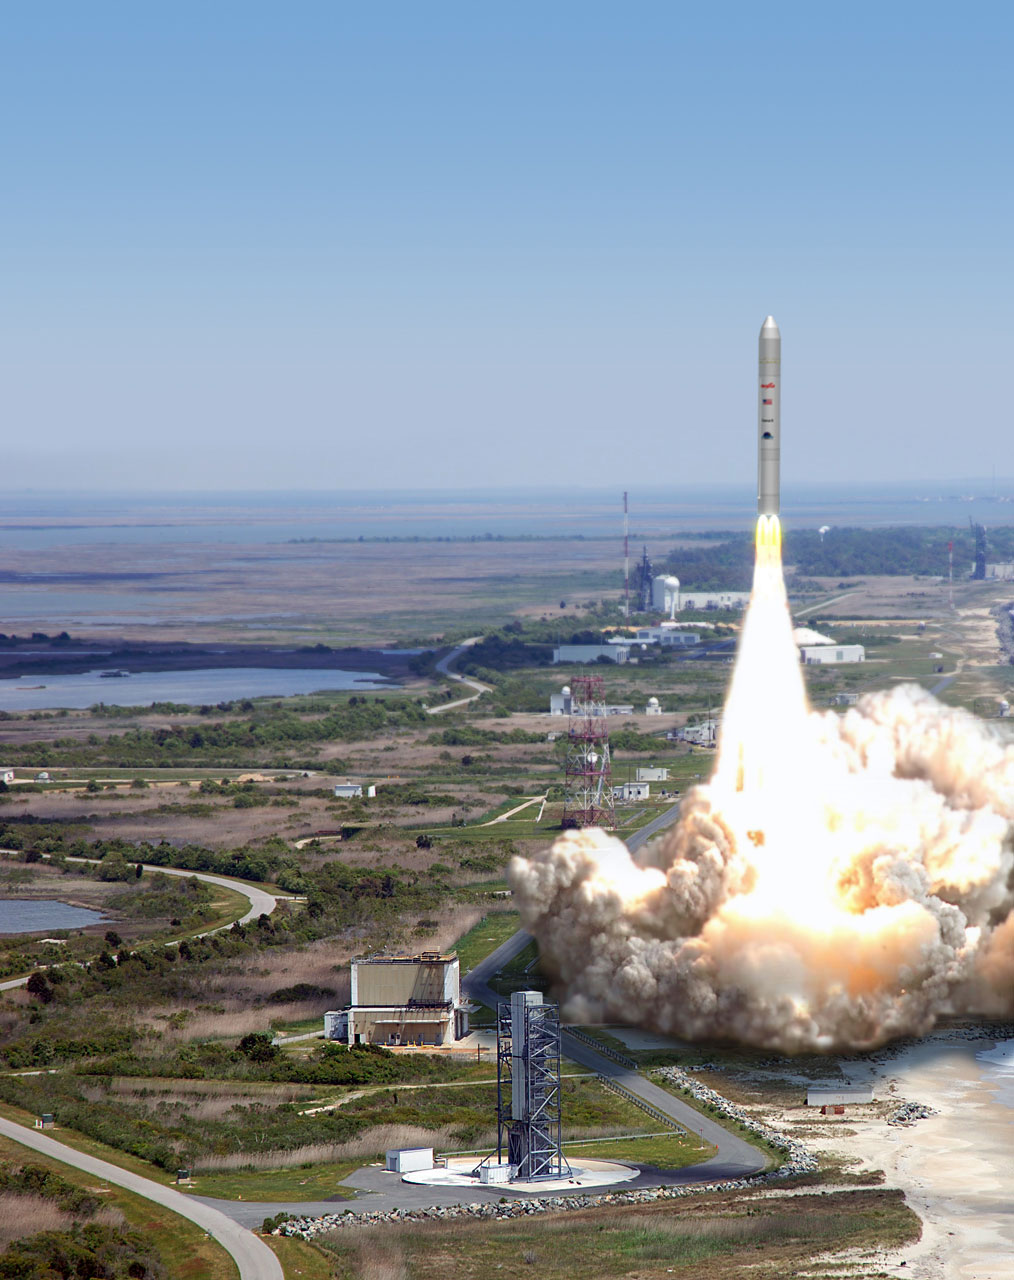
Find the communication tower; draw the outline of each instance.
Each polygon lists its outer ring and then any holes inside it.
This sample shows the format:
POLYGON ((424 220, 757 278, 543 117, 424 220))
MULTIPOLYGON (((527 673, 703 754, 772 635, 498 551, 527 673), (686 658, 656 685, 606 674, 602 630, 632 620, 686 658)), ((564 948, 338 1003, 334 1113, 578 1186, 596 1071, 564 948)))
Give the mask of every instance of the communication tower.
POLYGON ((611 779, 611 764, 603 680, 601 676, 576 676, 571 683, 572 693, 566 762, 563 825, 567 827, 597 826, 611 828, 616 824, 611 779))
POLYGON ((541 991, 512 992, 511 1001, 498 1004, 497 1040, 498 1162, 512 1166, 512 1180, 533 1181, 558 1179, 571 1176, 572 1170, 562 1151, 562 1126, 560 1072, 561 1051, 559 1005, 544 1002, 541 991))

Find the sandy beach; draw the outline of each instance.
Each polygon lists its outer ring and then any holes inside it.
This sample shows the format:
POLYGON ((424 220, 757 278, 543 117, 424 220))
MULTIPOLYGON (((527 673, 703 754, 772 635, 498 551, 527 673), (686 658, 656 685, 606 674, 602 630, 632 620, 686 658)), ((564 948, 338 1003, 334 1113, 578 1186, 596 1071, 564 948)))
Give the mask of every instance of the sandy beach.
POLYGON ((865 1167, 884 1169, 888 1185, 900 1187, 924 1225, 922 1240, 886 1260, 891 1272, 923 1280, 1014 1280, 1014 1044, 940 1034, 882 1061, 844 1061, 841 1068, 855 1082, 873 1082, 877 1100, 920 1103, 939 1113, 906 1126, 894 1126, 879 1118, 848 1124, 854 1135, 817 1144, 853 1159, 861 1154, 865 1167))

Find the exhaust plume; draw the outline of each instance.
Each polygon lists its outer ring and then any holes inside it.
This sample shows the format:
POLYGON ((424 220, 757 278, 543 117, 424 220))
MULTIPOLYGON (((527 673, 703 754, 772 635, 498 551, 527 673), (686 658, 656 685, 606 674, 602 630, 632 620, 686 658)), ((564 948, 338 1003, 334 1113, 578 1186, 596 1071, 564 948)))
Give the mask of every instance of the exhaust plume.
POLYGON ((565 1016, 575 1022, 622 1021, 693 1039, 728 1039, 790 1052, 872 1047, 897 1036, 926 1033, 944 1013, 1002 1016, 1014 1011, 1014 945, 1012 823, 1014 819, 1014 751, 971 715, 942 705, 916 685, 868 695, 842 716, 809 710, 784 589, 778 516, 758 519, 755 576, 711 779, 686 793, 676 826, 635 854, 599 828, 568 831, 540 856, 513 859, 508 874, 526 927, 538 938, 544 966, 562 990, 565 1016))

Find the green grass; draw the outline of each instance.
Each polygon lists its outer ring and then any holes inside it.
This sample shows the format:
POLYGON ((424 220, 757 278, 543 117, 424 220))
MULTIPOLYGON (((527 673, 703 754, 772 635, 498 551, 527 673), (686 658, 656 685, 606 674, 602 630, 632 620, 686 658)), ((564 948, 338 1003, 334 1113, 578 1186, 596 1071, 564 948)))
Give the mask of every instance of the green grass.
POLYGON ((458 955, 461 973, 467 973, 494 950, 505 942, 521 927, 519 912, 512 910, 505 910, 490 913, 459 939, 452 949, 458 955))
MULTIPOLYGON (((228 1253, 206 1235, 203 1229, 167 1209, 90 1174, 79 1171, 61 1161, 44 1156, 5 1137, 0 1139, 0 1162, 10 1167, 28 1163, 55 1170, 65 1179, 88 1189, 98 1188, 103 1191, 102 1201, 121 1210, 131 1227, 141 1231, 151 1239, 165 1263, 167 1275, 177 1280, 237 1280, 238 1269, 228 1253)), ((61 1132, 57 1136, 62 1141, 66 1135, 61 1132)), ((5 1114, 11 1109, 3 1108, 5 1114)))
POLYGON ((664 1170, 676 1170, 708 1160, 715 1154, 717 1148, 700 1140, 694 1135, 680 1135, 666 1136, 618 1138, 613 1140, 588 1143, 565 1144, 565 1153, 570 1160, 575 1162, 581 1159, 611 1160, 654 1166, 664 1170))
MULTIPOLYGON (((57 1126, 47 1134, 69 1148, 104 1160, 119 1167, 164 1185, 173 1185, 174 1179, 169 1172, 134 1156, 90 1138, 74 1130, 57 1126)), ((34 1128, 35 1118, 31 1113, 5 1103, 0 1103, 0 1115, 30 1129, 34 1128)))
POLYGON ((339 1232, 322 1245, 335 1259, 338 1280, 362 1277, 373 1264, 376 1276, 411 1276, 413 1280, 484 1280, 491 1275, 538 1275, 549 1280, 603 1280, 664 1277, 670 1272, 687 1280, 777 1280, 788 1276, 841 1274, 832 1262, 813 1268, 815 1255, 852 1249, 893 1248, 919 1238, 920 1224, 899 1191, 865 1190, 787 1197, 755 1204, 748 1193, 729 1193, 640 1206, 610 1206, 572 1214, 556 1214, 498 1222, 447 1221, 402 1229, 387 1227, 353 1233, 339 1232))
POLYGON ((298 1202, 317 1200, 355 1198, 355 1190, 339 1187, 340 1181, 365 1163, 362 1159, 335 1163, 313 1164, 277 1170, 240 1170, 216 1173, 194 1173, 189 1190, 192 1194, 226 1200, 298 1202))
POLYGON ((265 1236, 264 1241, 280 1259, 287 1280, 294 1280, 299 1276, 304 1280, 331 1280, 333 1271, 327 1256, 315 1245, 293 1237, 273 1236, 265 1236))
POLYGON ((527 971, 529 966, 532 965, 532 973, 536 972, 538 966, 532 964, 540 956, 537 942, 533 939, 503 968, 504 975, 530 976, 527 971))

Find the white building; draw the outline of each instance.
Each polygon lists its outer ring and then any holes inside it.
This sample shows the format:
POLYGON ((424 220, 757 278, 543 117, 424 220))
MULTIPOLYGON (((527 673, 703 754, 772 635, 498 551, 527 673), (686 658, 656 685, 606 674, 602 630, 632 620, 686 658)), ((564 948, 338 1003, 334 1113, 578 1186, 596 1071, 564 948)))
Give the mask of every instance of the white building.
POLYGON ((860 1105, 873 1103, 873 1086, 814 1086, 808 1088, 806 1106, 860 1105))
POLYGON ((562 645, 554 649, 553 663, 593 663, 603 658, 616 663, 625 663, 628 659, 630 651, 630 644, 572 645, 562 645))
POLYGON ((711 718, 697 724, 686 726, 677 732, 677 738, 692 745, 711 747, 716 745, 720 729, 720 720, 716 718, 711 718))
POLYGON ((667 767, 649 766, 639 766, 636 770, 636 780, 639 782, 657 782, 668 781, 669 777, 669 771, 667 767))
POLYGON ((701 643, 699 634, 684 630, 671 623, 662 623, 661 625, 637 629, 636 641, 645 644, 657 644, 663 647, 690 647, 701 643))
POLYGON ((740 591, 706 591, 702 592, 682 592, 680 608, 684 610, 739 610, 745 608, 750 596, 750 592, 740 591))
POLYGON ((15 779, 15 770, 12 768, 0 767, 0 782, 7 784, 13 783, 15 779))
POLYGON ((645 710, 645 715, 660 716, 662 711, 658 697, 652 696, 648 700, 645 710))
POLYGON ((822 644, 824 645, 808 645, 800 646, 800 658, 805 665, 859 663, 865 661, 865 650, 863 645, 859 644, 844 645, 822 644))
POLYGON ((372 784, 366 786, 365 791, 363 783, 339 783, 334 786, 334 795, 338 798, 363 798, 365 793, 366 798, 374 798, 376 794, 376 786, 372 784))
POLYGON ((461 1002, 459 962, 455 954, 423 953, 416 956, 375 957, 351 963, 351 1003, 344 1010, 327 1012, 324 1016, 325 1038, 353 1045, 370 1043, 395 1046, 409 1044, 440 1045, 468 1034, 468 1015, 461 1002))
POLYGON ((570 715, 573 703, 571 690, 569 686, 564 685, 560 693, 551 695, 550 702, 550 714, 557 715, 570 715))
POLYGON ((612 787, 614 799, 622 801, 641 800, 646 800, 650 798, 650 785, 646 782, 630 782, 612 787))
POLYGON ((651 600, 653 610, 671 616, 681 608, 680 599, 680 582, 677 577, 670 575, 658 575, 652 579, 652 596, 651 600))
POLYGON ((987 563, 986 568, 986 579, 991 580, 1010 581, 1014 581, 1014 563, 987 563))
MULTIPOLYGON (((571 715, 574 707, 572 692, 569 686, 563 686, 561 693, 550 695, 550 715, 571 715)), ((594 708, 591 714, 596 715, 629 715, 633 714, 634 709, 632 704, 603 704, 594 708)), ((556 735, 550 735, 550 740, 554 740, 556 735)))

